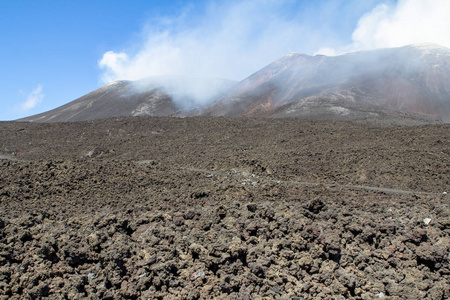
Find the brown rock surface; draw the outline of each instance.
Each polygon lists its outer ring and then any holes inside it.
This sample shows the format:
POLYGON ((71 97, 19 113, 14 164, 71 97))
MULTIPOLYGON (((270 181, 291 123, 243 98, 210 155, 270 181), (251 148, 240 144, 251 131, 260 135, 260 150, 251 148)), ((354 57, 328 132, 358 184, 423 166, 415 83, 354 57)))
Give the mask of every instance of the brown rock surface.
POLYGON ((448 196, 442 194, 449 187, 450 157, 450 125, 430 125, 413 127, 368 125, 351 123, 284 120, 206 118, 149 118, 145 117, 58 124, 0 123, 0 152, 5 158, 16 152, 16 160, 0 159, 0 297, 12 299, 60 298, 65 299, 308 299, 445 299, 450 297, 449 277, 450 215, 448 196))

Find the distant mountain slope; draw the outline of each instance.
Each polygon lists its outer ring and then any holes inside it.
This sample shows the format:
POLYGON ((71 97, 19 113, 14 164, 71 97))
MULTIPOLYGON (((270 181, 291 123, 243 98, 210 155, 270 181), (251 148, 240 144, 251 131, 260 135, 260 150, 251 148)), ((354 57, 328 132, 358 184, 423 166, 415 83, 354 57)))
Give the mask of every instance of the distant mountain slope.
POLYGON ((23 121, 40 122, 55 122, 78 121, 98 119, 111 117, 128 116, 148 115, 157 116, 170 115, 176 113, 178 110, 170 97, 163 91, 157 88, 141 93, 135 93, 132 82, 128 81, 118 81, 109 84, 67 104, 47 112, 22 119, 23 121))
POLYGON ((283 57, 238 83, 226 80, 169 76, 148 78, 136 81, 119 81, 111 83, 65 105, 44 113, 22 119, 22 121, 41 122, 55 122, 78 121, 124 116, 184 116, 203 115, 207 116, 297 118, 320 120, 372 120, 393 123, 426 123, 438 121, 450 122, 450 49, 432 44, 421 44, 401 47, 351 53, 333 57, 318 55, 290 54, 283 57))
POLYGON ((207 101, 222 94, 236 83, 228 80, 201 78, 187 78, 176 76, 160 76, 162 77, 147 78, 136 81, 117 81, 106 85, 86 95, 55 109, 36 115, 21 119, 19 121, 42 122, 65 122, 90 120, 126 116, 166 116, 188 114, 192 110, 203 104, 202 101, 207 101))
POLYGON ((393 117, 405 117, 405 113, 410 114, 413 118, 425 115, 433 119, 439 119, 450 122, 450 49, 430 44, 422 44, 403 47, 351 53, 333 57, 319 55, 311 56, 300 54, 289 54, 276 61, 242 81, 226 95, 204 110, 201 114, 215 116, 290 117, 297 117, 318 119, 346 119, 372 117, 379 115, 389 115, 393 117))

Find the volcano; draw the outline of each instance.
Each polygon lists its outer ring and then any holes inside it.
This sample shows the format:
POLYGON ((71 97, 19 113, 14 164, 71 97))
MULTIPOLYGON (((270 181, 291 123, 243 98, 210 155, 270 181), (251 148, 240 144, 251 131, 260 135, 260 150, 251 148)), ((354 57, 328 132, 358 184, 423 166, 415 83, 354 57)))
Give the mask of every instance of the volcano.
POLYGON ((40 122, 68 122, 101 119, 114 117, 137 116, 180 116, 189 115, 206 102, 211 102, 211 98, 216 98, 234 85, 235 81, 211 78, 187 78, 180 76, 157 76, 134 81, 115 81, 64 105, 47 112, 24 118, 19 121, 40 122))
POLYGON ((190 78, 171 76, 150 78, 134 81, 119 81, 111 83, 63 106, 41 114, 21 119, 22 121, 43 122, 57 122, 90 120, 126 116, 204 116, 298 118, 314 120, 358 120, 406 124, 444 122, 450 122, 450 49, 432 44, 422 44, 400 47, 350 53, 338 56, 290 54, 283 57, 238 83, 226 80, 190 78))
POLYGON ((421 44, 402 47, 350 53, 344 55, 331 57, 322 55, 310 56, 302 54, 289 54, 276 61, 242 81, 226 95, 204 110, 203 115, 234 117, 238 116, 259 117, 299 117, 309 119, 357 119, 386 117, 397 118, 426 116, 430 118, 450 122, 450 49, 431 44, 421 44))

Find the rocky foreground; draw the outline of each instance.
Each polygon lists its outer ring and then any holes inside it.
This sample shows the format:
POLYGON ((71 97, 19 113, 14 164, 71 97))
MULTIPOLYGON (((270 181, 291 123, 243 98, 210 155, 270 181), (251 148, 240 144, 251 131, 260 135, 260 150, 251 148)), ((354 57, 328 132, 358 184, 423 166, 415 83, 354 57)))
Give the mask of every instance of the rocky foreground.
POLYGON ((2 155, 0 181, 0 297, 7 299, 85 299, 439 299, 450 298, 450 198, 446 194, 450 176, 450 125, 433 125, 412 127, 364 125, 351 123, 307 122, 296 120, 126 118, 91 122, 55 124, 0 123, 0 151, 2 155))

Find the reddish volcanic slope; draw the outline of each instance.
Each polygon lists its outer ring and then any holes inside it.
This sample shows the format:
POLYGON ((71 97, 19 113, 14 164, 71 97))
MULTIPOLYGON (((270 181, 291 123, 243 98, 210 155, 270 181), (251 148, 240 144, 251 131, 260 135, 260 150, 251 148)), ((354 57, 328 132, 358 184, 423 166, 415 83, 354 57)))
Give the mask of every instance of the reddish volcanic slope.
POLYGON ((48 112, 22 119, 22 121, 41 122, 55 122, 78 121, 124 116, 189 116, 198 115, 213 116, 246 117, 297 118, 315 120, 371 120, 377 122, 408 124, 427 123, 439 121, 450 122, 450 49, 430 44, 421 44, 402 47, 352 53, 333 57, 318 55, 290 54, 283 57, 238 83, 219 79, 190 78, 171 76, 145 79, 137 81, 120 81, 111 83, 80 98, 48 112))
POLYGON ((326 118, 331 117, 348 119, 366 117, 375 117, 381 114, 421 114, 448 122, 450 121, 450 49, 430 44, 422 44, 403 47, 351 53, 339 56, 331 57, 321 55, 311 56, 300 54, 289 54, 276 61, 242 81, 230 92, 205 110, 202 114, 217 116, 251 116, 284 117, 326 118))
POLYGON ((22 119, 21 121, 40 122, 57 122, 80 121, 109 118, 109 117, 132 116, 148 115, 153 116, 164 116, 176 113, 178 109, 173 102, 170 96, 161 89, 156 88, 140 93, 136 93, 132 81, 117 81, 102 87, 86 95, 53 110, 22 119))
POLYGON ((160 76, 147 78, 136 81, 119 81, 113 82, 62 106, 49 111, 22 119, 19 121, 42 122, 63 122, 80 121, 130 116, 167 116, 187 114, 202 102, 222 94, 224 90, 228 90, 235 82, 226 80, 210 78, 187 78, 175 76, 160 76))

